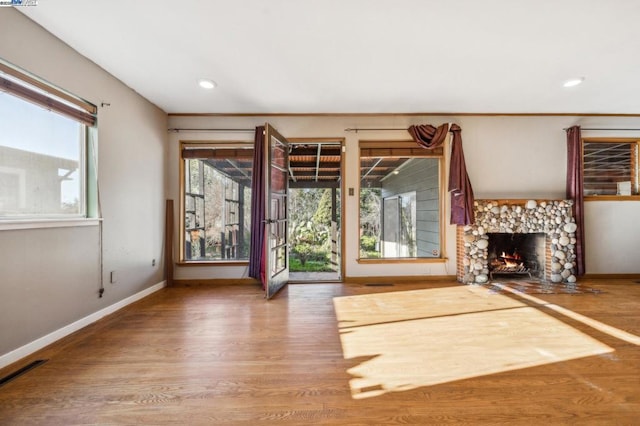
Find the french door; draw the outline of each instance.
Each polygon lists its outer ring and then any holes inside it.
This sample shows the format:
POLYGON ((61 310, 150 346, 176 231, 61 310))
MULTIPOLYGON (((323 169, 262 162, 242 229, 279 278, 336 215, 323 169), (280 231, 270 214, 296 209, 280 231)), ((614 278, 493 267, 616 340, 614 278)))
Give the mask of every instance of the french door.
POLYGON ((265 284, 266 298, 270 299, 282 288, 286 285, 289 279, 289 252, 288 229, 288 207, 289 145, 288 141, 266 122, 265 127, 265 141, 264 160, 266 165, 265 170, 266 175, 264 180, 266 201, 265 206, 265 284))

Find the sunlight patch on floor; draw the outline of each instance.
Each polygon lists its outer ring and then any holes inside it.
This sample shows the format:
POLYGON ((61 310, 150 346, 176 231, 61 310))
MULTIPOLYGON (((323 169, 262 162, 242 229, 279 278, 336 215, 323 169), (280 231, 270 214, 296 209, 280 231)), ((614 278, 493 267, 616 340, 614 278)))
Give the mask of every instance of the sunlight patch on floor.
POLYGON ((640 345, 640 336, 621 330, 575 312, 557 305, 548 303, 541 299, 533 296, 522 293, 500 284, 495 284, 504 290, 510 292, 539 305, 555 311, 604 333, 608 334, 611 336, 635 345, 640 345))
POLYGON ((495 294, 476 286, 456 287, 341 297, 334 298, 334 305, 339 325, 344 358, 361 362, 347 371, 354 377, 350 383, 353 398, 358 399, 475 377, 612 352, 611 348, 558 320, 507 296, 495 294))

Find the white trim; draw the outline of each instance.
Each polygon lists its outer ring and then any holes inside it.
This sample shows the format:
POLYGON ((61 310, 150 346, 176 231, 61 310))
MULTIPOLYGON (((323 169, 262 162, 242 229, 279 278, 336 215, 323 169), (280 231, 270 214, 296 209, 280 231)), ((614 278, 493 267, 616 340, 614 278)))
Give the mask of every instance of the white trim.
POLYGON ((98 311, 72 323, 53 332, 6 354, 0 356, 0 368, 3 368, 71 334, 99 320, 104 317, 121 309, 126 306, 139 300, 165 287, 167 282, 165 280, 146 289, 98 311))
POLYGON ((35 220, 31 219, 27 220, 0 220, 0 231, 5 230, 34 229, 68 227, 97 226, 102 219, 98 218, 74 218, 70 219, 64 218, 66 219, 43 219, 35 220))

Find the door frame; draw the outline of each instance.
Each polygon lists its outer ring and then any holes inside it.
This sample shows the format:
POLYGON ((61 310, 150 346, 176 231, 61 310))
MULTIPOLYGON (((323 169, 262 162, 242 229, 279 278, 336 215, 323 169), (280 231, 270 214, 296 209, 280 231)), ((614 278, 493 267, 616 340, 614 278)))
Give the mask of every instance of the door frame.
MULTIPOLYGON (((340 157, 340 183, 339 187, 340 191, 340 236, 340 257, 339 278, 339 282, 344 282, 345 272, 345 263, 344 259, 345 247, 345 234, 344 232, 346 219, 345 212, 345 167, 346 145, 346 139, 343 137, 320 137, 316 138, 310 137, 298 137, 294 138, 288 138, 289 144, 300 144, 318 142, 333 142, 340 145, 341 156, 340 157)), ((307 281, 296 281, 296 283, 304 283, 307 281)))

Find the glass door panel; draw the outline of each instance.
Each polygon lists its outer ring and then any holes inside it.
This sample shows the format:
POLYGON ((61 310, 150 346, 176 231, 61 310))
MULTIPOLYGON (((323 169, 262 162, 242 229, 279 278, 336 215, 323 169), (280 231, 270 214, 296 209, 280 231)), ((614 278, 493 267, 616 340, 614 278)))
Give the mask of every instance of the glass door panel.
POLYGON ((288 141, 267 123, 265 127, 265 142, 267 146, 265 153, 267 157, 265 161, 268 166, 268 178, 265 183, 267 199, 265 217, 267 226, 266 263, 266 299, 272 298, 280 289, 286 285, 289 279, 288 242, 288 206, 288 168, 289 164, 288 155, 288 141))

